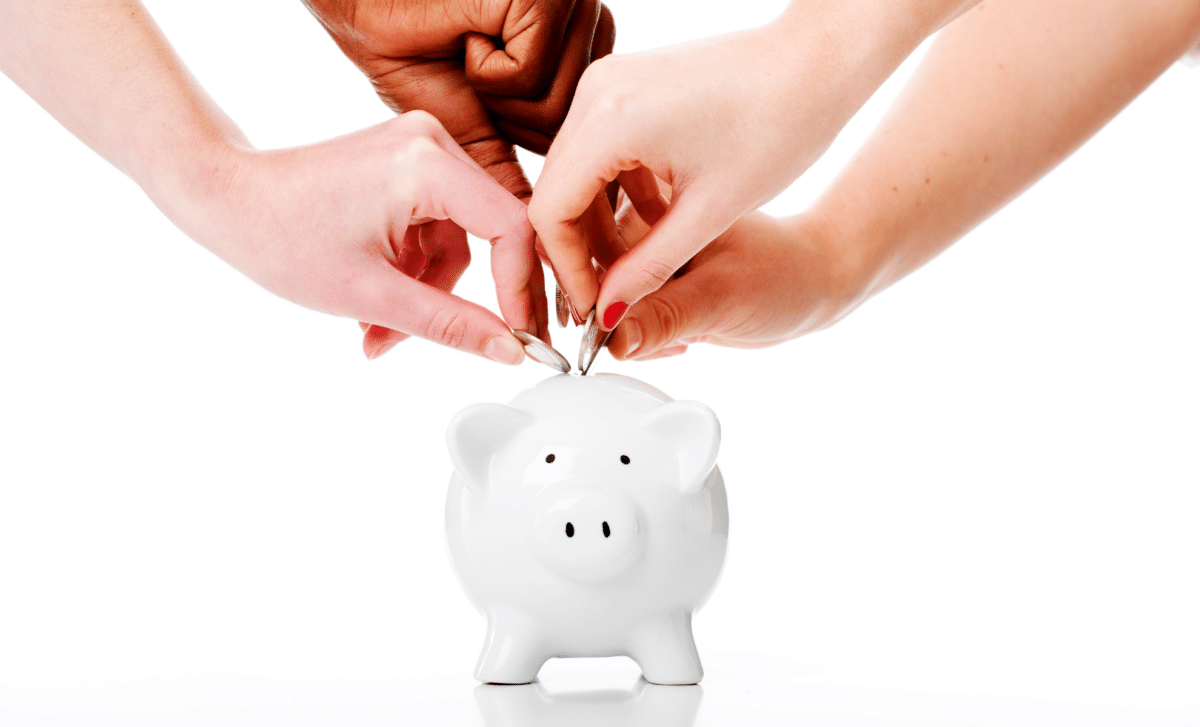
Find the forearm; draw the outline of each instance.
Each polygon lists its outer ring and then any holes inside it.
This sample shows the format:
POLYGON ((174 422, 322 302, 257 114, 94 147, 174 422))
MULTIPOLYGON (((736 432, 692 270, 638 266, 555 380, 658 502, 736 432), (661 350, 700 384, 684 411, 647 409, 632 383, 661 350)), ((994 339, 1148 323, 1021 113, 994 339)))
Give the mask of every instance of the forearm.
POLYGON ((72 133, 139 184, 169 214, 178 199, 214 183, 215 163, 229 148, 247 144, 244 136, 198 85, 143 6, 135 0, 1 0, 0 5, 0 69, 72 133))
POLYGON ((771 38, 778 39, 780 51, 778 55, 785 89, 788 79, 803 84, 806 80, 789 71, 793 66, 801 73, 811 73, 814 66, 827 69, 838 78, 839 92, 826 112, 840 127, 924 40, 976 4, 980 0, 794 0, 768 28, 771 38))
POLYGON ((1194 0, 1165 0, 1151 4, 1135 0, 989 0, 942 31, 894 107, 859 153, 809 212, 854 255, 869 282, 867 294, 884 288, 923 264, 1028 187, 1081 145, 1195 43, 1200 31, 1200 4, 1194 0))

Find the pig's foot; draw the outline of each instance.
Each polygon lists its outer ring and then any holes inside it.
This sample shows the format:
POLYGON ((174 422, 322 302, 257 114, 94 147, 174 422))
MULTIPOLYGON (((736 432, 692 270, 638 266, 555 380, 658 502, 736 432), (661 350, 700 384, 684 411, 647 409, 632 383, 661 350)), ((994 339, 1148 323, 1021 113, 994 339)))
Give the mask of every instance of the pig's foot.
POLYGON ((635 634, 630 650, 630 656, 639 664, 647 681, 653 684, 672 685, 697 684, 704 674, 694 642, 691 629, 691 612, 681 611, 658 618, 647 624, 635 634))
POLYGON ((534 681, 538 672, 547 658, 535 622, 522 614, 509 612, 502 614, 490 614, 488 631, 484 646, 475 671, 475 677, 482 682, 494 684, 526 684, 534 681))

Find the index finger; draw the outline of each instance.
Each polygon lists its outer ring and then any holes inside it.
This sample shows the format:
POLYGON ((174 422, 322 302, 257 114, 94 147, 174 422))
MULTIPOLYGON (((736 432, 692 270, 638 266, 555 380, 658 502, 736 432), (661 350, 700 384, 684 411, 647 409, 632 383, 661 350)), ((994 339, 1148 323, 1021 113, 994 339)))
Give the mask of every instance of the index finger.
POLYGON ((593 250, 608 247, 615 232, 612 210, 603 194, 605 187, 623 171, 640 166, 635 157, 611 153, 596 143, 596 136, 581 131, 560 137, 551 149, 529 205, 529 218, 554 268, 563 291, 569 296, 579 313, 585 313, 595 305, 600 287, 592 262, 593 250))
POLYGON ((493 243, 493 257, 499 256, 504 274, 496 279, 498 300, 505 319, 514 330, 523 330, 537 336, 548 329, 548 321, 544 306, 539 307, 537 299, 545 297, 533 229, 529 222, 525 206, 479 168, 436 146, 422 166, 424 177, 423 194, 412 213, 414 217, 429 217, 452 220, 469 233, 493 243))

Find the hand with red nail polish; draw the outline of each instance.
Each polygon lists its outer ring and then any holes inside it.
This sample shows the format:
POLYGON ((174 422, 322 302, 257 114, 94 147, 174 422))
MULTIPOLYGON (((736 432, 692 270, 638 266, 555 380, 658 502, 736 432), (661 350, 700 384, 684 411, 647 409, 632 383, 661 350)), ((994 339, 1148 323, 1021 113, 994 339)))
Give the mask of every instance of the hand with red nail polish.
MULTIPOLYGON (((641 359, 676 354, 697 341, 737 347, 767 347, 834 324, 874 295, 923 265, 1054 167, 1200 40, 1200 6, 1192 0, 1172 0, 1151 5, 1123 0, 1014 0, 964 15, 936 38, 883 122, 820 198, 803 215, 779 219, 755 212, 741 218, 689 262, 682 273, 632 306, 607 343, 615 357, 641 359), (1087 17, 1087 22, 1067 23, 1062 19, 1087 17), (1051 39, 1046 27, 1058 28, 1051 39)), ((596 248, 606 261, 639 247, 652 228, 628 200, 619 209, 616 244, 596 248)), ((671 198, 670 187, 645 187, 643 197, 671 198)))
POLYGON ((820 157, 852 115, 923 39, 972 4, 972 0, 842 0, 838 2, 794 0, 781 16, 766 26, 651 51, 600 58, 585 71, 566 119, 549 151, 530 204, 530 218, 566 292, 582 311, 597 306, 607 326, 610 305, 635 303, 667 282, 678 269, 743 215, 775 197, 820 157), (612 180, 617 180, 653 227, 645 237, 607 266, 602 282, 592 264, 599 248, 612 245, 612 210, 598 195, 612 180), (675 194, 669 202, 657 194, 655 175, 671 185, 675 194))
MULTIPOLYGON (((725 346, 751 348, 771 346, 828 326, 847 315, 861 302, 866 283, 850 251, 842 250, 813 219, 802 217, 778 219, 756 211, 738 220, 734 225, 694 257, 682 273, 631 307, 606 344, 617 359, 649 360, 684 353, 690 344, 705 342, 725 346)), ((638 219, 630 204, 620 210, 622 230, 631 235, 643 234, 650 228, 638 219)))
POLYGON ((544 155, 566 115, 580 77, 591 61, 612 52, 615 34, 611 12, 596 0, 303 0, 344 52, 368 76, 382 100, 395 111, 425 110, 436 116, 473 159, 516 196, 527 199, 531 190, 514 153, 514 143, 544 155))

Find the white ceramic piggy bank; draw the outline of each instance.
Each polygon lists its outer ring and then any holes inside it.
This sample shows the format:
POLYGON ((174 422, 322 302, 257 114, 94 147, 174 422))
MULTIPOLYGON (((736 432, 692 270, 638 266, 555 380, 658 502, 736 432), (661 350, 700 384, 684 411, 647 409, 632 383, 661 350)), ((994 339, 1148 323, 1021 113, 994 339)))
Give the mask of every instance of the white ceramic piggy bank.
POLYGON ((488 634, 474 675, 483 682, 510 684, 530 683, 548 658, 628 655, 639 664, 647 681, 658 684, 695 684, 704 674, 691 632, 691 617, 715 586, 724 558, 728 534, 727 498, 716 460, 720 436, 719 423, 712 411, 700 403, 673 400, 648 384, 614 374, 554 377, 517 396, 510 405, 480 404, 461 411, 450 424, 447 439, 454 470, 447 499, 447 532, 451 556, 467 594, 488 619, 488 634))

